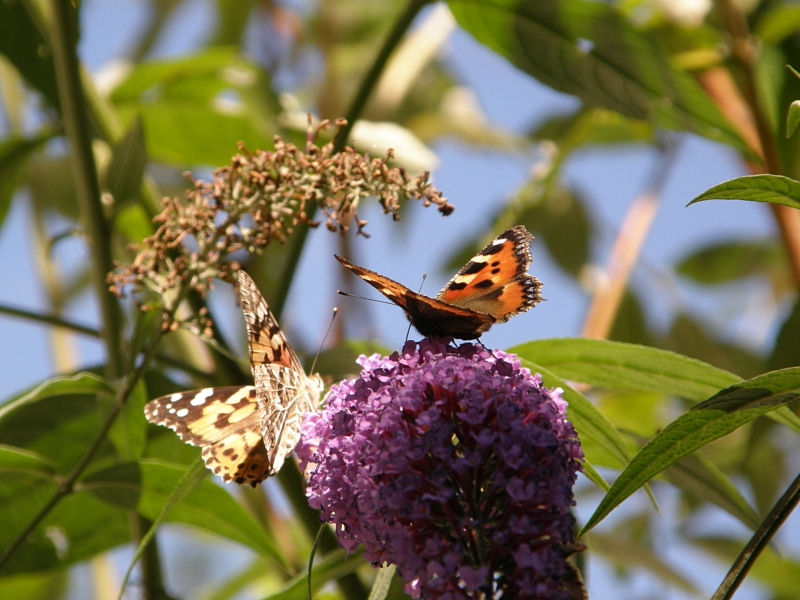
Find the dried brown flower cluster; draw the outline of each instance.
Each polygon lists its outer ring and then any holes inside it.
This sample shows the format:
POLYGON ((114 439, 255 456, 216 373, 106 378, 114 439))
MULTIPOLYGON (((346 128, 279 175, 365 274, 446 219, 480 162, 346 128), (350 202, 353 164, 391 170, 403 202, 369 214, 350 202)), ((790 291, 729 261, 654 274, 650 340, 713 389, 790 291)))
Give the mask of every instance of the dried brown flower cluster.
MULTIPOLYGON (((163 199, 164 211, 152 220, 159 227, 155 233, 133 248, 138 254, 129 266, 118 265, 119 270, 109 276, 112 291, 120 296, 128 285, 137 290, 146 287, 159 295, 166 310, 172 314, 188 290, 193 289, 204 296, 214 276, 230 281, 238 266, 229 256, 238 251, 257 253, 272 241, 284 242, 298 224, 319 225, 312 218, 316 208, 322 209, 328 230, 344 233, 354 222, 361 235, 367 222, 358 218, 357 209, 362 199, 377 196, 385 212, 397 220, 400 199, 419 199, 426 207, 433 203, 444 216, 454 209, 431 184, 427 173, 411 179, 402 169, 389 166, 384 160, 363 155, 348 147, 337 153, 332 141, 318 148, 313 141, 330 124, 325 120, 315 130, 310 126, 304 151, 276 136, 274 151, 242 152, 233 157, 230 165, 217 170, 210 182, 197 181, 182 201, 175 197, 163 199)), ((337 121, 336 125, 341 128, 345 121, 337 121)))

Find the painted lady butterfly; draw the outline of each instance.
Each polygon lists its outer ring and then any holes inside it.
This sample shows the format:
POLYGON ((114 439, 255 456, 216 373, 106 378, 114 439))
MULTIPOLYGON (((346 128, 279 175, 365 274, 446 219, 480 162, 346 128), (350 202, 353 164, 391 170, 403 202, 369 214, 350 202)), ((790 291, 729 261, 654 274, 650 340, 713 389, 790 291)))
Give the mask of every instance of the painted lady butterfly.
POLYGON ((336 256, 339 262, 403 309, 413 326, 424 336, 447 336, 459 339, 476 339, 497 323, 501 323, 541 302, 541 282, 526 273, 531 263, 530 242, 534 237, 521 225, 513 227, 501 234, 469 261, 445 286, 434 299, 415 292, 395 281, 336 256))
POLYGON ((211 388, 178 393, 152 400, 145 407, 146 418, 152 423, 172 428, 184 442, 201 447, 206 466, 225 481, 254 486, 278 471, 299 440, 301 422, 306 413, 317 409, 324 384, 318 375, 306 376, 302 366, 253 281, 245 272, 239 271, 239 298, 247 326, 250 360, 255 386, 211 388))

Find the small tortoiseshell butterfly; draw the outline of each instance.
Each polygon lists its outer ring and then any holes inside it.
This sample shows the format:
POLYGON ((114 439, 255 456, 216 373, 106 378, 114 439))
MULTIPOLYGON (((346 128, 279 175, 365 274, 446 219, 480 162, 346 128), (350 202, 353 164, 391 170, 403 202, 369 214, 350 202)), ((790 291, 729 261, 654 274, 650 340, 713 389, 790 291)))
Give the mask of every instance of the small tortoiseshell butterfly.
POLYGON ((415 292, 405 286, 379 274, 353 264, 336 255, 339 262, 403 309, 413 326, 424 336, 445 336, 460 339, 477 339, 495 324, 506 322, 512 317, 531 308, 541 301, 541 282, 526 273, 531 262, 530 241, 534 238, 522 225, 511 228, 501 234, 469 261, 445 286, 434 299, 415 292))
POLYGON ((254 486, 278 471, 299 441, 301 423, 306 413, 316 410, 323 387, 322 379, 316 374, 308 376, 253 281, 243 270, 238 275, 238 293, 247 329, 250 360, 255 386, 209 388, 177 393, 152 400, 144 408, 148 422, 172 428, 184 442, 202 448, 202 455, 207 467, 225 481, 254 486))

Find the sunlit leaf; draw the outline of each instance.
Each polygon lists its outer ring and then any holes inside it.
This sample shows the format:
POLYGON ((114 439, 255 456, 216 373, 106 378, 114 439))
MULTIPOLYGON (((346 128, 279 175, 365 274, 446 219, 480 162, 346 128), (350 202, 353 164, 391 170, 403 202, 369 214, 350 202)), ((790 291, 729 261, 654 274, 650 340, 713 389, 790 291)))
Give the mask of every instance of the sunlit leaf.
POLYGON ((755 175, 739 177, 710 188, 692 200, 689 205, 702 201, 711 200, 743 200, 783 205, 795 208, 800 208, 800 183, 790 178, 784 176, 767 174, 768 175, 755 175))
POLYGON ((795 132, 800 124, 800 100, 796 100, 791 103, 787 114, 786 133, 787 139, 791 137, 795 132))
POLYGON ((488 0, 484 1, 453 1, 448 4, 460 25, 482 43, 504 56, 523 71, 556 90, 575 95, 591 105, 598 105, 636 119, 645 120, 664 128, 689 131, 732 146, 744 152, 748 152, 740 137, 694 80, 686 73, 675 68, 666 55, 609 4, 584 0, 565 0, 546 2, 535 0, 488 0))
MULTIPOLYGON (((311 581, 312 591, 316 592, 328 583, 343 576, 354 572, 366 563, 359 552, 348 555, 342 550, 337 550, 328 554, 313 567, 311 581)), ((266 596, 265 600, 308 600, 308 576, 306 572, 296 577, 279 592, 266 596)))
POLYGON ((510 351, 549 369, 563 379, 582 382, 608 389, 631 389, 677 395, 698 401, 709 397, 721 389, 740 381, 740 377, 701 362, 668 351, 642 346, 600 340, 580 339, 551 339, 531 342, 512 348, 510 351))
POLYGON ((0 597, 17 600, 58 600, 64 597, 68 581, 67 571, 62 570, 33 574, 26 574, 0 578, 0 597))

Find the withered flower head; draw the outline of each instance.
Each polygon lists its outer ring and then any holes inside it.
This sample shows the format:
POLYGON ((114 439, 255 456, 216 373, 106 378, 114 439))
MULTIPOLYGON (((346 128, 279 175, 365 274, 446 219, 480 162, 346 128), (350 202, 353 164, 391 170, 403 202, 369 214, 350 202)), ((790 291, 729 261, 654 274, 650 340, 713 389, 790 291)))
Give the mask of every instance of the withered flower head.
MULTIPOLYGON (((230 281, 238 266, 229 256, 240 251, 257 254, 272 241, 284 242, 299 223, 314 227, 320 224, 312 218, 317 207, 325 216, 327 229, 344 233, 354 222, 361 235, 367 222, 358 218, 357 210, 361 200, 376 196, 385 212, 397 220, 400 199, 420 199, 426 207, 433 203, 444 216, 454 209, 431 184, 428 172, 413 178, 399 168, 389 166, 391 151, 386 159, 372 158, 349 147, 335 153, 333 141, 318 148, 314 143, 320 132, 328 128, 329 122, 324 120, 316 129, 309 126, 305 150, 275 136, 274 151, 248 152, 242 147, 229 166, 218 169, 210 182, 194 181, 194 189, 187 192, 183 201, 175 197, 163 199, 163 211, 152 220, 158 227, 154 234, 132 248, 137 252, 131 265, 118 265, 118 271, 109 275, 112 291, 120 296, 128 285, 137 290, 148 288, 159 296, 167 313, 171 315, 190 289, 202 295, 207 292, 214 276, 230 281)), ((336 124, 340 129, 346 122, 340 119, 336 124)))

